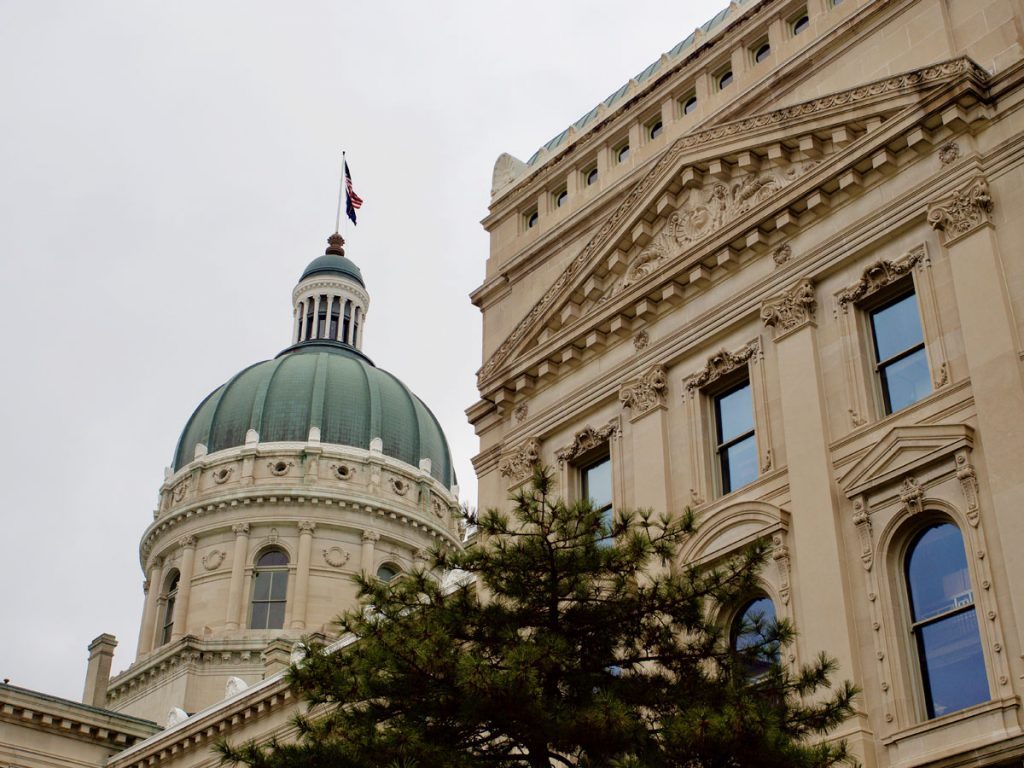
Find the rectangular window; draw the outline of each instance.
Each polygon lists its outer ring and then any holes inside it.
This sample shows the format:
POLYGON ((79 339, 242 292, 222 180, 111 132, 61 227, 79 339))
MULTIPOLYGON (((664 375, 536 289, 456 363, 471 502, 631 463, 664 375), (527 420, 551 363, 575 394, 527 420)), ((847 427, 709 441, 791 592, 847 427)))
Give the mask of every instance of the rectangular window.
POLYGON ((876 368, 882 392, 885 413, 889 414, 911 405, 929 394, 932 390, 916 294, 912 291, 896 298, 870 312, 870 322, 874 346, 876 368))
POLYGON ((743 382, 715 396, 714 401, 716 428, 716 442, 723 494, 727 494, 744 486, 758 477, 758 466, 751 384, 748 379, 743 382))
POLYGON ((602 521, 610 530, 613 514, 612 499, 611 461, 610 457, 606 456, 580 469, 583 498, 589 498, 595 509, 600 512, 602 521))

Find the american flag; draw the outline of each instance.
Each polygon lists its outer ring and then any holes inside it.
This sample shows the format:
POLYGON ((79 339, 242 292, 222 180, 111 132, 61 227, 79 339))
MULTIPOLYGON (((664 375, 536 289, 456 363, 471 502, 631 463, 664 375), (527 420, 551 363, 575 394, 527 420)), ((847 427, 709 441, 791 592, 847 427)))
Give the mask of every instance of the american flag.
POLYGON ((346 214, 353 224, 356 225, 356 211, 362 206, 363 201, 356 193, 353 188, 352 180, 347 161, 344 161, 344 176, 346 195, 346 214))

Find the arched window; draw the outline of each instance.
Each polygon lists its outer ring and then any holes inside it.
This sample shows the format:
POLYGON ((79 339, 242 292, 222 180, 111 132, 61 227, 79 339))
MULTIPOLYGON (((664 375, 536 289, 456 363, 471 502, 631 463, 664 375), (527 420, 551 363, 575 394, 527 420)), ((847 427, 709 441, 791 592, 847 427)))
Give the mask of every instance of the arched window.
POLYGON ((340 311, 340 299, 336 295, 332 300, 330 321, 330 325, 328 333, 328 338, 332 340, 336 340, 338 336, 339 319, 340 311))
POLYGON ((163 620, 161 626, 161 635, 160 644, 163 645, 170 641, 173 630, 173 621, 175 605, 180 576, 179 571, 173 570, 166 580, 166 585, 164 597, 165 602, 163 616, 163 620))
POLYGON ((328 316, 327 295, 321 295, 318 307, 317 329, 316 338, 325 338, 328 324, 328 316))
POLYGON ((378 579, 384 582, 389 582, 395 578, 400 572, 398 568, 392 564, 386 563, 379 567, 376 574, 378 579))
POLYGON ((948 522, 939 522, 916 535, 907 552, 905 570, 910 608, 911 630, 915 638, 928 718, 939 717, 988 700, 990 696, 973 595, 962 536, 958 527, 948 522))
POLYGON ((746 665, 749 677, 757 677, 763 674, 779 660, 779 646, 777 642, 769 641, 768 635, 776 620, 776 612, 772 600, 766 596, 761 595, 746 602, 737 613, 730 628, 730 646, 735 651, 753 653, 746 665))
POLYGON ((282 629, 284 622, 289 562, 287 554, 279 550, 270 550, 261 555, 256 564, 251 612, 250 629, 282 629))

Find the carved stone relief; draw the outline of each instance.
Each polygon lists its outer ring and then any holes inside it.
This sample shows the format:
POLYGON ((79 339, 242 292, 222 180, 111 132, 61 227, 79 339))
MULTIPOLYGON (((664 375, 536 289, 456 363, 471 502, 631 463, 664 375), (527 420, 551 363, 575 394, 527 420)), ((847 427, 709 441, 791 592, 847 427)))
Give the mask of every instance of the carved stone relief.
POLYGON ((791 567, 789 550, 783 538, 782 534, 777 533, 773 535, 772 547, 772 558, 776 565, 779 577, 779 596, 784 605, 788 605, 790 600, 791 587, 790 574, 791 567))
POLYGON ((930 205, 928 211, 928 222, 935 229, 944 232, 947 245, 988 222, 988 215, 994 206, 986 179, 982 177, 977 177, 950 198, 930 205))
POLYGON ((778 267, 788 262, 792 257, 792 247, 787 243, 783 243, 772 250, 771 255, 774 262, 778 267))
POLYGON ((869 514, 860 498, 854 502, 853 521, 859 536, 861 547, 861 559, 865 569, 870 571, 873 564, 873 550, 872 527, 869 514))
POLYGON ((271 461, 266 464, 271 473, 276 476, 283 476, 288 474, 290 468, 294 466, 294 462, 290 461, 286 462, 282 460, 271 461))
POLYGON ((948 165, 953 163, 959 158, 961 153, 959 145, 955 142, 948 142, 941 147, 938 151, 938 155, 940 162, 944 165, 948 165))
POLYGON ((350 480, 354 474, 353 468, 344 464, 331 464, 330 467, 335 477, 340 480, 350 480))
POLYGON ((606 443, 618 434, 618 424, 610 423, 598 429, 588 426, 576 433, 571 444, 556 451, 555 456, 560 466, 572 461, 589 451, 606 443))
POLYGON ((926 258, 926 253, 923 245, 916 247, 899 260, 895 261, 880 259, 867 266, 859 280, 836 294, 836 299, 839 309, 844 313, 849 311, 849 306, 873 294, 877 291, 911 272, 914 267, 925 262, 926 258))
POLYGON ((407 495, 410 487, 409 483, 403 479, 395 477, 389 477, 389 483, 392 490, 396 495, 403 496, 407 495))
POLYGON ((923 504, 924 492, 915 478, 908 475, 904 479, 899 492, 899 497, 902 504, 906 511, 911 514, 916 514, 921 512, 923 508, 923 504))
POLYGON ((956 475, 961 484, 966 503, 966 513, 969 524, 977 529, 980 521, 980 509, 979 505, 977 475, 974 466, 968 462, 966 455, 959 453, 956 457, 956 475))
POLYGON ((512 413, 513 417, 517 423, 522 423, 528 417, 528 405, 525 401, 516 405, 512 413))
POLYGON ((322 553, 325 563, 334 568, 339 568, 343 566, 350 560, 351 556, 349 552, 337 546, 323 549, 322 553))
POLYGON ((716 182, 689 193, 681 206, 669 216, 664 228, 630 263, 621 284, 612 288, 608 295, 612 295, 658 271, 662 265, 682 255, 696 242, 704 239, 766 200, 818 165, 818 161, 807 161, 794 164, 785 169, 745 174, 728 182, 716 182))
POLYGON ((507 478, 512 482, 517 482, 531 475, 535 466, 540 462, 540 440, 534 437, 528 439, 520 445, 511 453, 503 458, 499 464, 499 471, 502 476, 507 478))
POLYGON ((234 467, 222 467, 212 472, 212 478, 215 484, 223 484, 229 480, 234 471, 234 467))
POLYGON ((665 368, 657 364, 646 373, 639 377, 626 382, 620 388, 619 399, 623 406, 630 409, 634 418, 644 414, 654 409, 664 405, 667 386, 667 374, 665 368))
POLYGON ((777 336, 795 329, 813 320, 816 307, 816 302, 813 284, 810 279, 804 278, 780 296, 766 302, 762 307, 760 314, 761 319, 766 326, 774 328, 777 336))
POLYGON ((710 384, 748 362, 753 357, 758 354, 761 344, 757 341, 753 341, 735 353, 722 349, 709 357, 705 366, 686 381, 686 389, 691 392, 710 384))
POLYGON ((202 556, 202 563, 205 569, 209 571, 216 570, 223 562, 227 554, 222 550, 214 548, 202 556))
POLYGON ((650 339, 649 334, 646 330, 642 330, 634 336, 633 341, 634 347, 637 352, 641 351, 649 345, 650 339))

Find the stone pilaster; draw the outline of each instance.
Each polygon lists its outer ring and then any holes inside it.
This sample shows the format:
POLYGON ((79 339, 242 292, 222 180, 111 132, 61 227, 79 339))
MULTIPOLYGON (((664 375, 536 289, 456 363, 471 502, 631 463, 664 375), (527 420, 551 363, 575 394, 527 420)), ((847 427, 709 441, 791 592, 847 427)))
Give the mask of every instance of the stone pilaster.
POLYGON ((196 539, 192 536, 185 536, 178 542, 182 550, 182 558, 176 599, 174 604, 173 625, 170 639, 172 642, 187 634, 187 627, 189 603, 194 566, 196 539))
POLYGON ((137 658, 152 650, 158 599, 162 588, 163 574, 163 559, 158 557, 153 559, 145 586, 145 600, 137 651, 137 658))
POLYGON ((362 537, 361 556, 360 567, 364 574, 371 576, 375 573, 374 567, 375 547, 375 543, 381 538, 378 532, 368 530, 363 532, 362 537))
POLYGON ((248 556, 248 545, 250 528, 248 523, 239 523, 232 527, 235 537, 232 559, 228 598, 225 625, 227 630, 237 630, 241 624, 242 596, 245 563, 248 556))
POLYGON ((312 521, 301 521, 298 526, 299 530, 299 538, 294 597, 290 626, 293 629, 305 629, 305 620, 307 607, 313 532, 316 526, 312 521))

